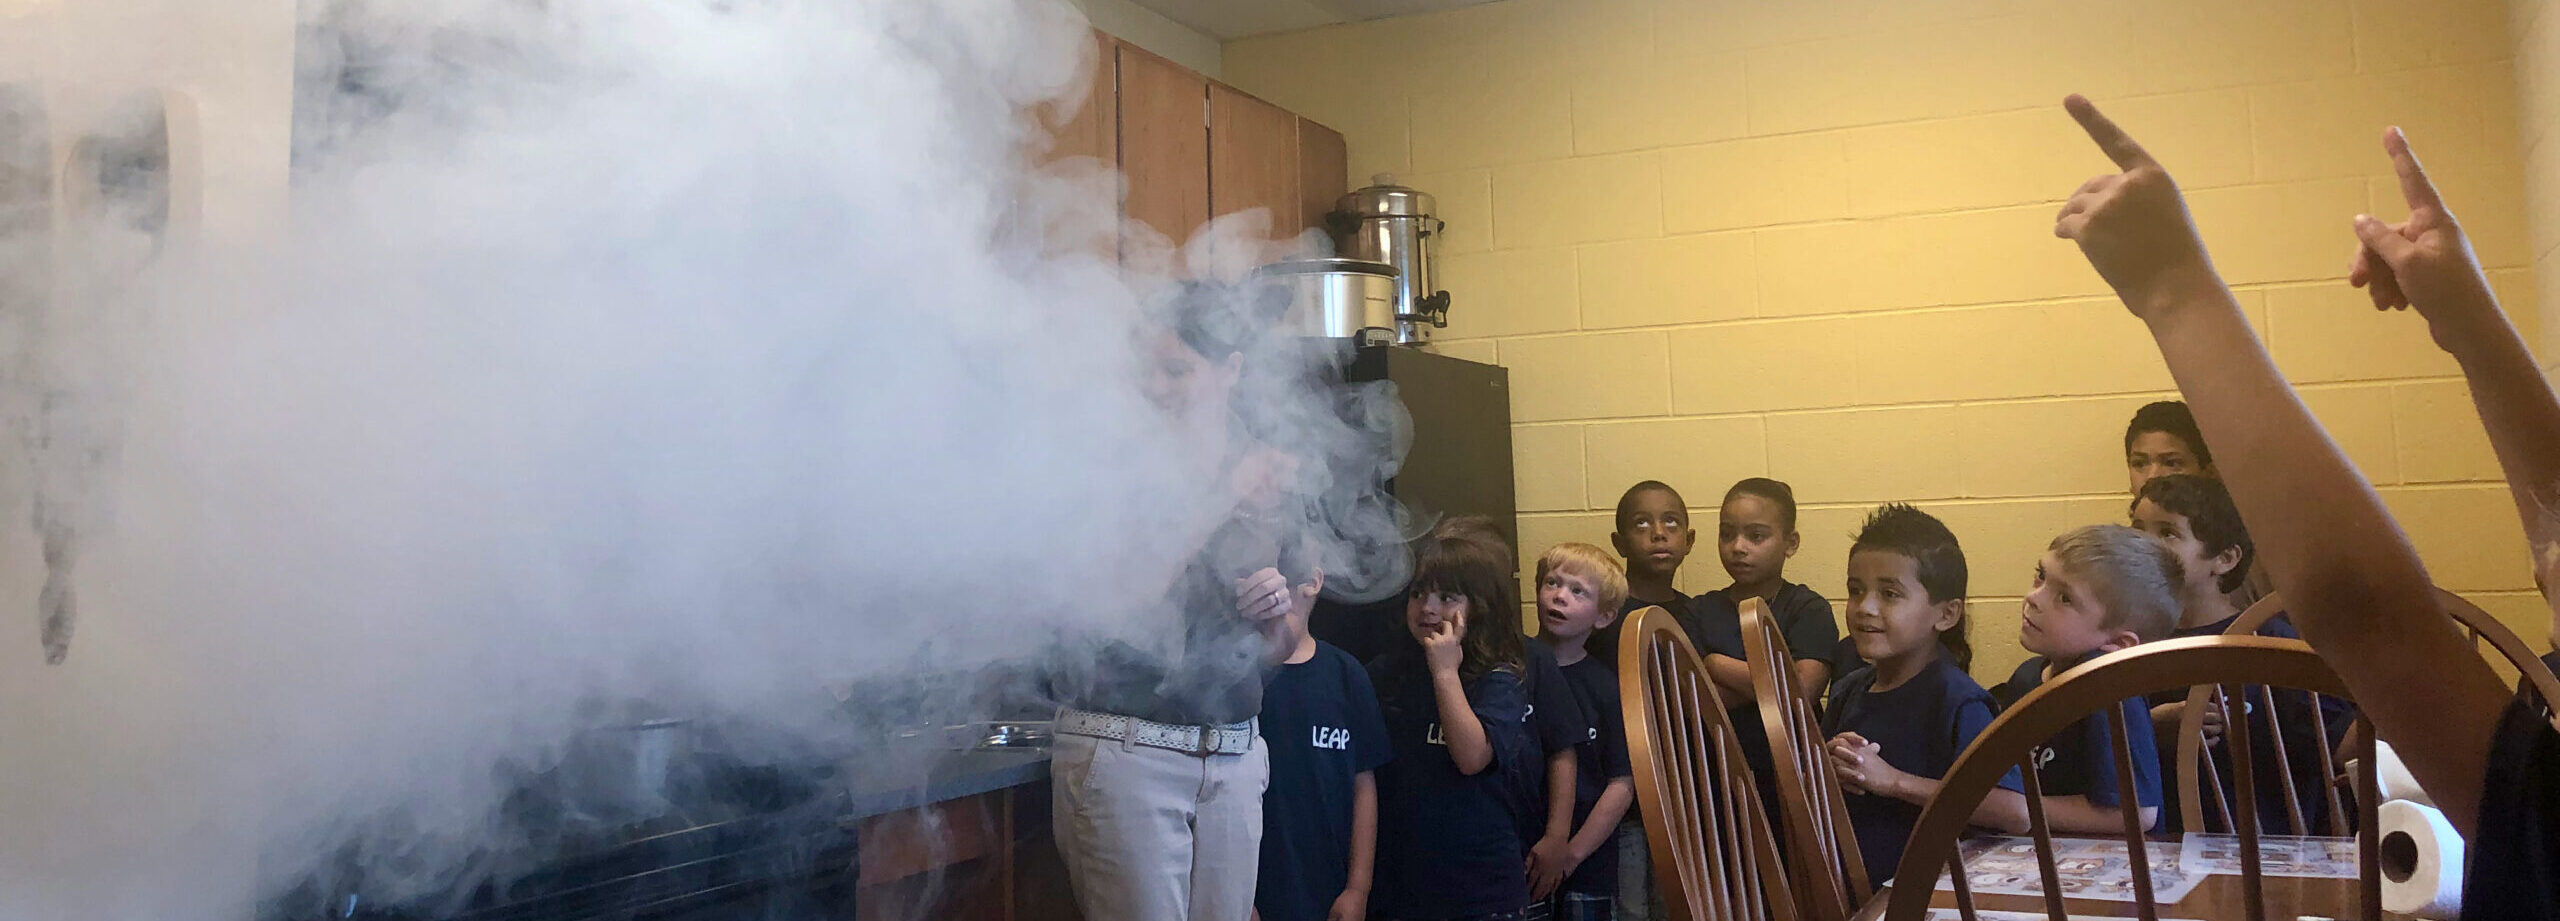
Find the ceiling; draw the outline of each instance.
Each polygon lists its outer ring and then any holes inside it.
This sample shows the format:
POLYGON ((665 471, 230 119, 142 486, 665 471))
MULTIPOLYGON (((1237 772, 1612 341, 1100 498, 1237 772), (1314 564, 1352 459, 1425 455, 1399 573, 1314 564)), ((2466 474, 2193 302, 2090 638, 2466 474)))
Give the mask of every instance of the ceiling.
POLYGON ((1492 0, 1134 0, 1137 4, 1222 41, 1263 34, 1299 30, 1337 23, 1367 20, 1478 5, 1492 0))

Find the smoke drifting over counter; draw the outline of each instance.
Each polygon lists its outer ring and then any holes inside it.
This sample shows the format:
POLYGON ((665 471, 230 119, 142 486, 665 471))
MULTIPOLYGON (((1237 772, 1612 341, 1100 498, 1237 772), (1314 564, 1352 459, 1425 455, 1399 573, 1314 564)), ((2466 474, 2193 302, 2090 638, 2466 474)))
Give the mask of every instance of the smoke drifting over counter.
MULTIPOLYGON (((1376 487, 1400 459, 1406 426, 1390 392, 1326 384, 1327 353, 1280 334, 1255 339, 1237 401, 1203 415, 1172 412, 1149 392, 1173 276, 1239 279, 1260 252, 1251 215, 1213 224, 1215 240, 1163 241, 1121 266, 1094 254, 1123 229, 1096 195, 1118 179, 1094 162, 1041 165, 1041 115, 1081 104, 1093 46, 1072 8, 1038 0, 380 0, 305 4, 288 230, 172 232, 112 208, 0 229, 7 447, 0 486, 0 727, 0 917, 238 917, 350 839, 398 843, 391 868, 425 891, 508 831, 499 809, 511 779, 558 766, 581 731, 639 714, 728 721, 724 745, 766 753, 828 752, 858 742, 864 696, 915 674, 966 674, 1000 662, 1065 667, 1106 641, 1160 649, 1174 631, 1155 599, 1233 502, 1226 455, 1198 450, 1213 429, 1281 446, 1307 459, 1286 482, 1333 586, 1374 594, 1398 588, 1405 517, 1376 487), (62 664, 47 667, 39 632, 46 520, 77 532, 77 624, 62 664)), ((128 49, 184 45, 189 24, 225 14, 216 0, 91 0, 0 20, 8 48, 34 49, 54 146, 105 129, 109 100, 163 89, 128 49)))

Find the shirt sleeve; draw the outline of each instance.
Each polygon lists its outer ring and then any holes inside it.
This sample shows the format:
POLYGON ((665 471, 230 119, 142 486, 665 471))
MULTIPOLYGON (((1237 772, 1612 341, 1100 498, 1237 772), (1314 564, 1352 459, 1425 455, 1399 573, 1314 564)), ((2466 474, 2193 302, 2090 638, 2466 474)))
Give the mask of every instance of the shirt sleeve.
POLYGON ((1540 644, 1526 656, 1529 673, 1524 677, 1529 698, 1531 730, 1543 752, 1548 755, 1570 750, 1589 738, 1591 728, 1552 654, 1540 644))
POLYGON ((1782 630, 1791 653, 1796 659, 1830 663, 1840 636, 1835 613, 1828 599, 1808 589, 1796 593, 1797 600, 1782 625, 1782 630))
MULTIPOLYGON (((1946 771, 1951 771, 1955 762, 1989 726, 1995 717, 1990 700, 1985 696, 1970 696, 1957 702, 1950 715, 1949 748, 1945 756, 1946 771)), ((1998 788, 2023 793, 2023 780, 2018 768, 2013 765, 1997 784, 1998 788)), ((1944 780, 1944 772, 1937 779, 1944 780)))
POLYGON ((1374 771, 1393 759, 1393 751, 1384 723, 1381 705, 1366 670, 1355 666, 1345 669, 1344 691, 1345 707, 1349 717, 1354 772, 1374 771))
POLYGON ((2533 701, 2519 699, 2510 705, 2490 749, 2477 822, 2471 839, 2461 918, 2543 917, 2560 905, 2560 738, 2533 701))
MULTIPOLYGON (((2127 746, 2134 770, 2133 781, 2138 805, 2144 807, 2161 806, 2160 772, 2153 732, 2137 731, 2148 724, 2148 712, 2141 698, 2129 698, 2122 704, 2128 727, 2138 730, 2129 732, 2127 746)), ((2117 806, 2122 802, 2118 782, 2118 764, 2114 753, 2110 721, 2094 714, 2084 722, 2090 786, 2086 794, 2092 802, 2104 806, 2117 806)))
POLYGON ((1621 697, 1615 685, 1605 684, 1600 686, 1596 702, 1600 704, 1595 727, 1604 773, 1609 778, 1632 777, 1631 759, 1622 716, 1621 697))

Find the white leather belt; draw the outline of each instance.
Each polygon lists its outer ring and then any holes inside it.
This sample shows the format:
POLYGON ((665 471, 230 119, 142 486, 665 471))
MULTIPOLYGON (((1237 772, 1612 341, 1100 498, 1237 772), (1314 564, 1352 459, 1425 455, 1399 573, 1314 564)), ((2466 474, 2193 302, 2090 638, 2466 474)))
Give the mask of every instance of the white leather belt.
POLYGON ((1054 727, 1055 732, 1130 743, 1198 756, 1216 755, 1240 755, 1248 753, 1258 730, 1254 721, 1220 725, 1180 725, 1160 723, 1122 715, 1067 709, 1058 714, 1054 727))

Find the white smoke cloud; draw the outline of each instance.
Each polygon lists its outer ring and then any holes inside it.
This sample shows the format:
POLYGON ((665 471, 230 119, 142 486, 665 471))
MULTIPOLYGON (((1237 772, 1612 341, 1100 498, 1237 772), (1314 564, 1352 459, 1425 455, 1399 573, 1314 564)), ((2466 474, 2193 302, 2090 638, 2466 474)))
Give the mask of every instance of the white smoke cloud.
MULTIPOLYGON (((603 703, 687 716, 753 716, 779 747, 841 744, 825 690, 854 680, 1039 657, 1111 637, 1156 645, 1172 625, 1141 615, 1225 509, 1219 465, 1142 393, 1161 284, 1089 254, 1121 230, 1094 195, 1116 179, 1093 163, 1029 168, 1044 140, 1030 111, 1074 104, 1093 60, 1080 16, 1043 0, 380 0, 307 8, 356 73, 324 111, 303 113, 291 228, 282 238, 216 233, 171 242, 141 268, 10 244, 12 281, 50 275, 48 299, 7 303, 9 359, 44 369, 6 378, 19 406, 50 400, 99 450, 10 456, 4 522, 28 522, 37 491, 79 522, 79 628, 63 666, 45 667, 31 628, 42 570, 23 524, 1 543, 0 678, 0 918, 246 917, 250 900, 291 882, 350 834, 394 814, 416 887, 445 883, 458 856, 488 843, 509 773, 550 765, 603 703)), ((1339 581, 1393 587, 1395 565, 1356 572, 1399 527, 1373 486, 1400 454, 1401 417, 1379 392, 1317 387, 1278 371, 1249 391, 1255 429, 1321 458, 1302 482, 1339 581)), ((120 76, 64 45, 55 82, 110 91, 120 76)), ((12 417, 20 437, 43 411, 12 417)))

